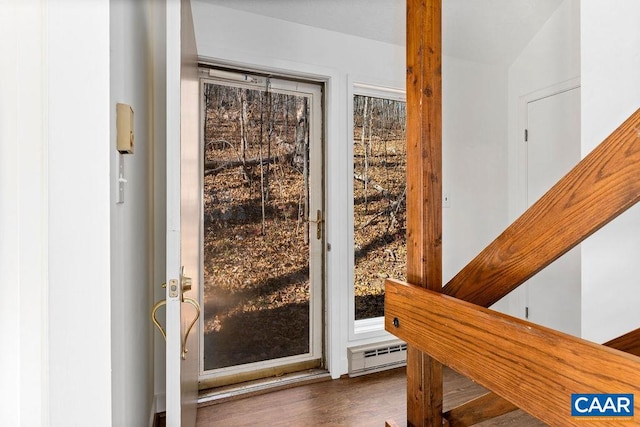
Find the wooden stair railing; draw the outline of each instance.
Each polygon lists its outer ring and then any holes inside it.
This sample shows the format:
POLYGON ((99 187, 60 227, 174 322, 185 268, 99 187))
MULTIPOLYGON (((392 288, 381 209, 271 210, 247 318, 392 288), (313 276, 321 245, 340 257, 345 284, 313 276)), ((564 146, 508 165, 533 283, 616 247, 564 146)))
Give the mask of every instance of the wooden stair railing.
MULTIPOLYGON (((597 230, 640 200, 640 110, 638 110, 591 153, 587 156, 472 261, 443 288, 443 293, 485 307, 495 302, 597 230)), ((444 419, 451 425, 466 425, 511 411, 515 408, 495 395, 489 394, 445 414, 444 419), (490 402, 492 409, 486 409, 490 402)), ((640 352, 640 329, 604 344, 636 356, 640 352)), ((450 366, 412 340, 406 341, 432 356, 437 360, 450 366)), ((392 305, 393 291, 387 290, 386 304, 392 305)), ((406 340, 398 331, 387 327, 389 331, 406 340)), ((386 324, 389 325, 389 311, 385 309, 386 324)), ((471 377, 477 381, 483 383, 477 377, 471 377)))
MULTIPOLYGON (((584 421, 571 416, 571 393, 640 393, 640 357, 593 343, 441 294, 394 280, 388 280, 386 284, 385 327, 389 331, 428 354, 443 364, 472 379, 542 421, 552 426, 584 425, 584 421)), ((640 400, 636 398, 634 407, 636 414, 640 414, 640 400)), ((610 420, 606 420, 606 425, 616 425, 610 420)), ((595 421, 590 421, 590 425, 599 425, 595 421)))
MULTIPOLYGON (((448 427, 461 427, 470 426, 509 413, 520 408, 494 393, 490 392, 454 408, 453 408, 443 414, 443 418, 447 421, 448 427)), ((628 353, 636 356, 640 356, 640 328, 603 344, 602 345, 628 353)))
POLYGON ((485 308, 497 301, 631 206, 640 200, 640 110, 631 117, 451 280, 444 288, 440 288, 442 265, 441 253, 442 233, 441 201, 442 185, 442 86, 442 0, 407 0, 407 279, 420 288, 389 281, 385 298, 385 327, 408 342, 407 367, 407 425, 412 426, 466 425, 512 410, 514 404, 541 419, 555 425, 573 425, 566 415, 569 405, 563 406, 574 387, 628 387, 623 374, 596 373, 594 366, 611 368, 623 360, 635 369, 631 384, 637 391, 640 363, 636 357, 640 332, 635 331, 606 344, 627 354, 506 317, 485 308), (495 391, 442 415, 442 373, 442 362, 495 391), (476 315, 493 325, 495 334, 485 334, 485 325, 475 323, 476 315), (570 362, 585 365, 585 370, 570 371, 570 362), (565 400, 554 405, 539 394, 565 400), (441 326, 434 312, 450 320, 441 326), (576 360, 576 348, 585 352, 586 362, 579 356, 576 360), (463 313, 461 317, 451 316, 448 310, 463 313), (437 294, 422 288, 444 293, 455 298, 437 294), (518 345, 529 350, 520 355, 518 345), (518 394, 524 389, 538 393, 518 394), (505 366, 509 366, 508 375, 504 375, 505 366), (531 404, 521 396, 531 397, 531 404))

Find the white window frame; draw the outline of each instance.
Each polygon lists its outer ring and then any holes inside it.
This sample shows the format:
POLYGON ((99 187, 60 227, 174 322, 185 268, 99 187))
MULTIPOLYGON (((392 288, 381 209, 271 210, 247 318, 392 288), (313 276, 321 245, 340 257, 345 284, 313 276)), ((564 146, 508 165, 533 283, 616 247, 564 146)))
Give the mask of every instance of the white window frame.
POLYGON ((351 262, 349 266, 348 278, 349 288, 348 292, 349 296, 349 342, 376 341, 383 339, 394 339, 394 336, 384 330, 384 316, 366 319, 355 320, 354 262, 355 251, 354 232, 354 220, 353 149, 353 137, 354 129, 353 125, 354 105, 353 99, 355 95, 368 96, 406 102, 406 91, 397 87, 360 82, 349 78, 347 94, 348 100, 348 131, 349 175, 349 207, 350 211, 349 224, 350 235, 349 240, 349 254, 351 262))

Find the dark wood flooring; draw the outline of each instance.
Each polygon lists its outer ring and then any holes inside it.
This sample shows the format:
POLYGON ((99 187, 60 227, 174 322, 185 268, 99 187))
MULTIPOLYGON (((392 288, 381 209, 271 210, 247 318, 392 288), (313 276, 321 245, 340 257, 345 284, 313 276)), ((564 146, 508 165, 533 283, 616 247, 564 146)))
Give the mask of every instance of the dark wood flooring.
MULTIPOLYGON (((199 408, 197 418, 197 427, 222 426, 228 427, 243 426, 261 426, 265 427, 278 426, 332 426, 383 427, 386 420, 393 420, 399 426, 406 426, 406 380, 404 367, 370 375, 308 384, 199 408)), ((486 392, 483 388, 451 370, 444 369, 444 407, 445 411, 486 392)), ((519 410, 480 424, 477 426, 498 426, 537 427, 546 425, 519 410)))

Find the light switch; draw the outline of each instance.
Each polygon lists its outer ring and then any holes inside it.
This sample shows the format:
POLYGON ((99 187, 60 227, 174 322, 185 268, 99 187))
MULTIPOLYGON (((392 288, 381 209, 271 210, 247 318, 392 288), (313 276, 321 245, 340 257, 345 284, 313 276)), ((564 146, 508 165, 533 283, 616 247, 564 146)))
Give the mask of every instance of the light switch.
POLYGON ((133 126, 134 122, 134 115, 132 107, 126 104, 118 103, 117 108, 116 124, 117 132, 117 150, 123 154, 134 154, 134 130, 133 126))

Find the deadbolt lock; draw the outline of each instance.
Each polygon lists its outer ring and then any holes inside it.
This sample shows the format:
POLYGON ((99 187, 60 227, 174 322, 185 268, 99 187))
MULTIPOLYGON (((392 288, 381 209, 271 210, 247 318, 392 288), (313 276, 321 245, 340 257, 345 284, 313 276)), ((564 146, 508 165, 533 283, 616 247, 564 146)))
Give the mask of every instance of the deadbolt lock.
POLYGON ((192 288, 192 278, 184 276, 182 276, 181 279, 182 291, 185 292, 190 291, 192 288))

